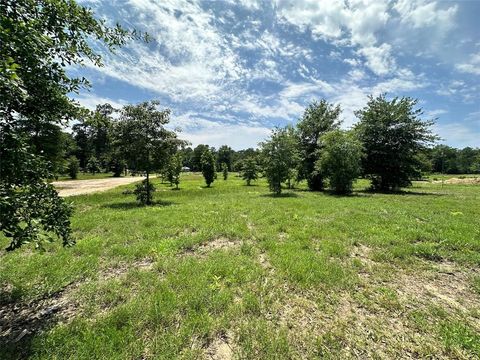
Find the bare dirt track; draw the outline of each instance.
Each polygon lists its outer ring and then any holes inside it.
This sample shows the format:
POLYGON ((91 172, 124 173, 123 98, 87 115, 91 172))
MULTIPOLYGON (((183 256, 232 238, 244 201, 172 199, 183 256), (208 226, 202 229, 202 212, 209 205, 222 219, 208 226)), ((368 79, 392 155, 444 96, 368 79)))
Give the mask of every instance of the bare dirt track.
POLYGON ((57 181, 52 183, 58 191, 60 196, 64 197, 87 194, 97 192, 105 191, 116 187, 122 185, 124 185, 143 180, 143 177, 125 177, 115 178, 110 178, 97 179, 83 180, 79 180, 57 181))

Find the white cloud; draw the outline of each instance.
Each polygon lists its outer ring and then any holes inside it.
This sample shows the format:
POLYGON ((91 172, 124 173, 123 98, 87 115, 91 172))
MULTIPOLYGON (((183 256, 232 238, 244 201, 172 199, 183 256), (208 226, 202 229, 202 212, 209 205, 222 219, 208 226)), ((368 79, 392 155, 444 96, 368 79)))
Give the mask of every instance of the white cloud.
POLYGON ((441 115, 449 113, 448 112, 448 111, 444 109, 436 109, 434 110, 430 110, 425 112, 425 116, 428 118, 437 118, 441 115))
POLYGON ((373 72, 377 75, 385 75, 393 72, 396 68, 395 60, 391 57, 391 46, 385 43, 379 46, 371 46, 362 48, 358 50, 358 54, 365 56, 366 60, 366 64, 370 69, 373 72))
POLYGON ((402 23, 410 24, 415 28, 420 28, 437 26, 441 27, 444 31, 449 31, 454 25, 454 21, 453 21, 458 9, 458 5, 454 5, 444 9, 439 9, 437 1, 429 2, 422 0, 399 0, 393 7, 400 15, 402 23))
POLYGON ((467 62, 459 64, 456 65, 457 70, 461 72, 468 73, 476 75, 480 75, 480 51, 479 53, 473 54, 470 56, 470 60, 467 62))
POLYGON ((280 15, 293 24, 298 26, 303 29, 310 29, 314 37, 331 40, 341 39, 344 36, 350 34, 350 42, 355 45, 370 46, 376 43, 376 38, 375 33, 385 25, 389 18, 388 9, 388 2, 379 0, 355 0, 348 2, 333 0, 316 1, 316 0, 293 1, 287 0, 279 0, 277 3, 280 15))
POLYGON ((227 144, 236 150, 244 149, 250 147, 256 148, 259 142, 267 138, 271 131, 270 127, 264 127, 257 124, 250 123, 246 124, 240 123, 227 123, 216 121, 212 121, 200 118, 198 114, 192 113, 188 113, 174 117, 171 126, 181 126, 182 130, 178 137, 190 141, 193 147, 202 144, 208 144, 217 148, 222 145, 227 144))
POLYGON ((185 101, 210 100, 228 95, 228 89, 234 88, 233 83, 244 76, 245 71, 235 52, 230 47, 225 38, 213 24, 213 14, 205 11, 197 4, 189 1, 171 1, 159 3, 152 0, 130 0, 124 3, 98 10, 105 12, 123 8, 118 15, 110 14, 112 16, 122 17, 124 21, 131 21, 159 41, 148 44, 132 41, 115 54, 105 53, 105 67, 99 70, 104 74, 122 80, 137 87, 144 88, 169 97, 176 101, 185 101))
POLYGON ((86 108, 90 110, 94 110, 98 104, 103 104, 108 103, 117 109, 121 108, 125 105, 129 103, 127 100, 119 99, 113 99, 101 96, 91 92, 85 92, 75 96, 73 98, 86 108))

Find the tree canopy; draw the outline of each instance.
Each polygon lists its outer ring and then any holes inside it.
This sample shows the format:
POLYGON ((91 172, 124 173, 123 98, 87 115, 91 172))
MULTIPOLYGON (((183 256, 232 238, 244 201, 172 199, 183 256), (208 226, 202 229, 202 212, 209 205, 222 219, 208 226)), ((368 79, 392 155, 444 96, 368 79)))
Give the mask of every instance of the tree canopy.
POLYGON ((340 107, 329 103, 323 99, 319 101, 315 101, 308 105, 304 112, 303 116, 297 124, 297 131, 299 139, 299 149, 301 153, 301 164, 299 174, 300 179, 306 179, 310 190, 321 190, 323 187, 323 180, 321 175, 317 170, 315 165, 321 146, 320 138, 324 134, 339 127, 340 122, 339 117, 341 111, 340 107))
POLYGON ((39 136, 59 133, 55 125, 64 124, 84 112, 78 104, 67 95, 89 84, 86 79, 71 77, 65 67, 90 61, 97 66, 101 66, 101 56, 93 50, 92 42, 98 42, 113 50, 138 34, 126 30, 119 26, 109 27, 104 20, 96 19, 91 11, 73 1, 61 0, 5 0, 0 3, 0 130, 3 139, 0 145, 1 165, 0 191, 2 195, 0 229, 13 240, 9 250, 29 241, 39 242, 43 235, 59 235, 65 244, 71 243, 68 217, 70 213, 69 207, 58 195, 51 185, 45 184, 45 179, 51 176, 51 165, 45 160, 41 149, 31 141, 33 135, 39 141, 39 136))
POLYGON ((438 138, 430 131, 434 121, 421 119, 422 110, 415 107, 419 101, 408 97, 394 98, 389 101, 383 93, 377 97, 370 97, 367 105, 355 113, 360 121, 355 127, 356 132, 365 149, 365 156, 362 162, 363 171, 366 176, 371 179, 373 188, 383 190, 394 190, 411 184, 411 180, 420 176, 420 164, 417 156, 420 151, 425 150, 428 145, 434 142, 438 138))

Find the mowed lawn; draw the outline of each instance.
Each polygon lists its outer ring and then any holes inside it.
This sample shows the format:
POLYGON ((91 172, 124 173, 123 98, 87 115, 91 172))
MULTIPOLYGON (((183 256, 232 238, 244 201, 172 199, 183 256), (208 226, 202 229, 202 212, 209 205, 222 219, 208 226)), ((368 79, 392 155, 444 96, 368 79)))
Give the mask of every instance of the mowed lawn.
MULTIPOLYGON (((364 191, 369 183, 360 180, 352 197, 305 191, 302 185, 277 197, 271 196, 263 179, 250 187, 233 174, 225 182, 220 175, 211 188, 206 188, 200 175, 183 176, 179 192, 156 180, 156 205, 149 207, 137 206, 133 195, 123 194, 131 185, 101 193, 70 198, 76 209, 72 222, 77 244, 69 249, 53 243, 42 252, 26 247, 14 252, 0 254, 0 358, 83 359, 197 359, 384 358, 480 358, 480 186, 418 182, 402 194, 381 194, 364 191)), ((0 244, 4 249, 9 242, 1 237, 0 244)))

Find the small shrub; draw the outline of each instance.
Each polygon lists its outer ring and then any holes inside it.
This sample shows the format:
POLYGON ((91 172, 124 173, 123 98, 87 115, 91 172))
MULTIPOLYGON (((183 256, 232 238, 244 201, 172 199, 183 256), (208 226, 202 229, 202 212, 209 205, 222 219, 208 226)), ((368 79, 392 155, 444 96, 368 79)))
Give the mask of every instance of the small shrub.
POLYGON ((147 179, 146 179, 141 182, 142 183, 137 184, 135 189, 133 192, 136 196, 137 201, 144 205, 148 205, 152 203, 153 201, 153 194, 156 190, 152 183, 147 181, 147 179))

